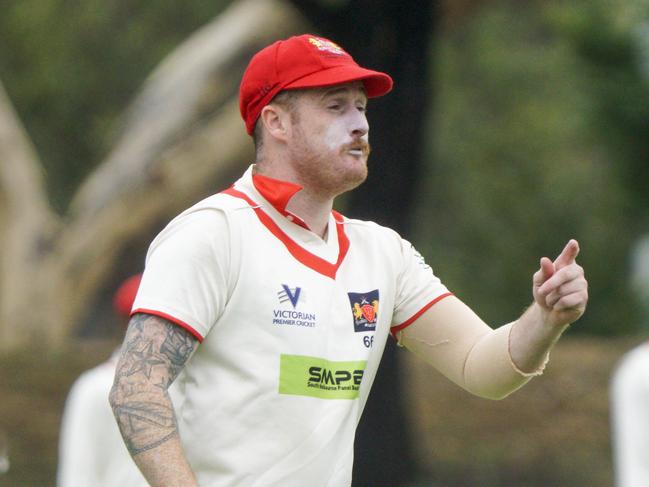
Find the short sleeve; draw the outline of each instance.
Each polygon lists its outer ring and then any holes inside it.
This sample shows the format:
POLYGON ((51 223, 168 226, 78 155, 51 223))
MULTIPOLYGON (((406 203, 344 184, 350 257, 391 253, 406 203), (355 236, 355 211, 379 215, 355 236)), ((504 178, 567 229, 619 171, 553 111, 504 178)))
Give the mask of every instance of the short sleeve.
POLYGON ((435 275, 431 266, 426 263, 423 257, 410 242, 400 238, 401 248, 401 269, 397 278, 397 290, 391 332, 394 334, 414 322, 417 318, 438 301, 452 294, 448 290, 435 275))
POLYGON ((182 214, 173 220, 153 241, 147 254, 145 269, 133 307, 132 314, 140 312, 162 317, 186 329, 201 341, 214 325, 222 313, 229 293, 231 254, 231 242, 228 221, 223 211, 215 208, 203 208, 182 214))

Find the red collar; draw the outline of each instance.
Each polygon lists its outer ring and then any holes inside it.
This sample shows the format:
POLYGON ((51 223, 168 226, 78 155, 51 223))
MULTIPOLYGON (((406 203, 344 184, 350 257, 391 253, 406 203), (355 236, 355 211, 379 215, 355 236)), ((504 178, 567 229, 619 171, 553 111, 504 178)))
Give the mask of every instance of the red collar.
POLYGON ((257 191, 281 214, 294 223, 306 229, 310 230, 306 223, 298 216, 287 211, 286 207, 289 201, 296 193, 302 189, 300 185, 293 183, 272 178, 257 173, 252 175, 253 184, 257 191))

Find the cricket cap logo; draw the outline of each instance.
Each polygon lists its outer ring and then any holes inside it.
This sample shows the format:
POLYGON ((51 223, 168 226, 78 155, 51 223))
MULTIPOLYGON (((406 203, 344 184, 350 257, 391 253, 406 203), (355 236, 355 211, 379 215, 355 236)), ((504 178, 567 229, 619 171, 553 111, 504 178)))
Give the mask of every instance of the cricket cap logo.
POLYGON ((376 325, 378 319, 379 303, 379 289, 363 293, 348 292, 354 324, 354 331, 358 332, 375 331, 376 325))
POLYGON ((319 51, 325 51, 329 52, 333 54, 341 55, 348 54, 340 46, 333 42, 329 40, 321 38, 311 37, 309 39, 309 43, 316 47, 319 51))

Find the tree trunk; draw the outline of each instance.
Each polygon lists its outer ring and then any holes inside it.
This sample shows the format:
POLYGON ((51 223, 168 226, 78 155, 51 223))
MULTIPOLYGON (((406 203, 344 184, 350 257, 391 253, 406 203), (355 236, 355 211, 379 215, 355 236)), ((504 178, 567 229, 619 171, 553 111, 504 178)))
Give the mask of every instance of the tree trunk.
POLYGON ((48 251, 48 242, 52 239, 54 230, 58 225, 58 219, 50 209, 45 197, 43 177, 37 156, 1 84, 0 86, 0 290, 0 348, 12 348, 19 340, 18 336, 32 333, 38 322, 25 319, 25 314, 39 302, 36 290, 40 276, 36 265, 48 251))
POLYGON ((123 134, 114 149, 79 188, 66 215, 58 218, 50 208, 45 193, 39 161, 4 92, 0 90, 0 228, 2 256, 0 262, 0 351, 6 351, 32 340, 55 346, 76 330, 98 291, 109 278, 122 251, 133 241, 152 231, 158 221, 167 220, 199 198, 216 192, 253 159, 253 147, 238 113, 237 95, 239 79, 251 55, 265 45, 302 27, 304 21, 290 5, 278 0, 242 0, 192 36, 166 59, 150 77, 128 111, 123 134))

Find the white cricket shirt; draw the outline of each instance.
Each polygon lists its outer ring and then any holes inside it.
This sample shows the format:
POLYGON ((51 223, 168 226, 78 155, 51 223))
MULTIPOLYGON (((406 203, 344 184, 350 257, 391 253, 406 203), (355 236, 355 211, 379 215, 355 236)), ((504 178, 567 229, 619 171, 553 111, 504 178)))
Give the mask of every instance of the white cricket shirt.
POLYGON ((616 487, 649 487, 649 341, 627 352, 619 364, 613 376, 611 391, 612 436, 613 444, 616 487))
POLYGON ((133 311, 162 316, 185 328, 202 342, 178 380, 183 400, 177 406, 180 435, 189 461, 202 486, 350 486, 354 435, 389 333, 406 326, 448 292, 414 248, 393 231, 370 222, 348 219, 334 212, 329 219, 326 241, 320 238, 284 210, 287 201, 300 187, 251 174, 252 167, 227 191, 205 199, 175 218, 152 242, 133 311))

